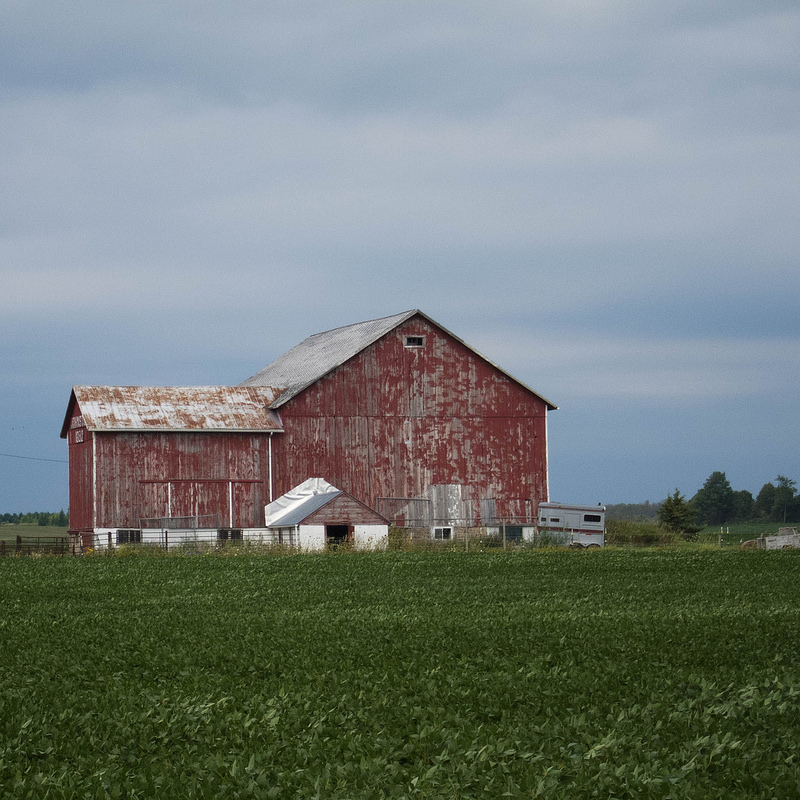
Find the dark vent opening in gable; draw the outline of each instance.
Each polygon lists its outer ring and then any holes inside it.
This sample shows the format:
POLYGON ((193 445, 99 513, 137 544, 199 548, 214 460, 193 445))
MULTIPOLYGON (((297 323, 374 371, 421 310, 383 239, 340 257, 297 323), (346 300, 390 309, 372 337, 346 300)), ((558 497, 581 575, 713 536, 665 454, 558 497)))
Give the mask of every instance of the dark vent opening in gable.
POLYGON ((410 348, 419 348, 424 346, 425 342, 425 336, 405 336, 405 347, 410 348))

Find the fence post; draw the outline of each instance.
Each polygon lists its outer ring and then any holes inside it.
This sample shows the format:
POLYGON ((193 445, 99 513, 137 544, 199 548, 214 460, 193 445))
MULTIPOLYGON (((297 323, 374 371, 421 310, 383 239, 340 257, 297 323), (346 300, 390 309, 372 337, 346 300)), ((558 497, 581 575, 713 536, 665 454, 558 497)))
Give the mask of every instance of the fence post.
POLYGON ((17 553, 21 553, 22 545, 22 538, 19 534, 16 538, 16 551, 17 553))

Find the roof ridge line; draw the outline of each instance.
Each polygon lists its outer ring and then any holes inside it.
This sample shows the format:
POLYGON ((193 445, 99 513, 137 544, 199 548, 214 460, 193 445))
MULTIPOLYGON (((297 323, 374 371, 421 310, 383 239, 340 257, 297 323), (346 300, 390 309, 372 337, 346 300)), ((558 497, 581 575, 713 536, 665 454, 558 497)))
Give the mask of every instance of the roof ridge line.
POLYGON ((319 336, 329 334, 341 330, 371 323, 375 323, 394 318, 409 317, 417 313, 422 313, 417 309, 411 309, 406 311, 388 315, 381 317, 334 327, 330 329, 313 333, 306 337, 306 340, 319 336))

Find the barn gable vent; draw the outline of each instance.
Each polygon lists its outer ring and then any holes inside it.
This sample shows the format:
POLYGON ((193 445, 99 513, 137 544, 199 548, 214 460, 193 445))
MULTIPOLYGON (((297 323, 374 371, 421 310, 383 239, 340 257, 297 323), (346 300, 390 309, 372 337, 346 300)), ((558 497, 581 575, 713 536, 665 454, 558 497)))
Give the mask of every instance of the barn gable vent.
POLYGON ((425 343, 425 337, 417 335, 406 335, 404 343, 406 348, 419 348, 424 347, 425 343))

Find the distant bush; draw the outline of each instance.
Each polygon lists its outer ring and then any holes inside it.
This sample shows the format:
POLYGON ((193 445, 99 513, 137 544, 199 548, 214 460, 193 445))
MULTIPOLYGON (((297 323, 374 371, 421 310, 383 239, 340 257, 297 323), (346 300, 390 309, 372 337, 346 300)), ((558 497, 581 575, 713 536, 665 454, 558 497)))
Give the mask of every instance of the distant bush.
POLYGON ((17 525, 24 524, 29 524, 38 525, 43 527, 48 526, 67 527, 69 522, 69 516, 63 509, 58 512, 38 512, 16 513, 6 513, 0 514, 0 523, 17 525))
POLYGON ((660 546, 674 544, 679 538, 675 533, 666 531, 655 523, 637 522, 626 520, 608 520, 606 528, 606 545, 648 546, 660 546))
POLYGON ((655 521, 658 512, 659 504, 647 502, 628 504, 629 503, 611 504, 606 504, 606 516, 607 520, 621 520, 637 522, 655 521))

